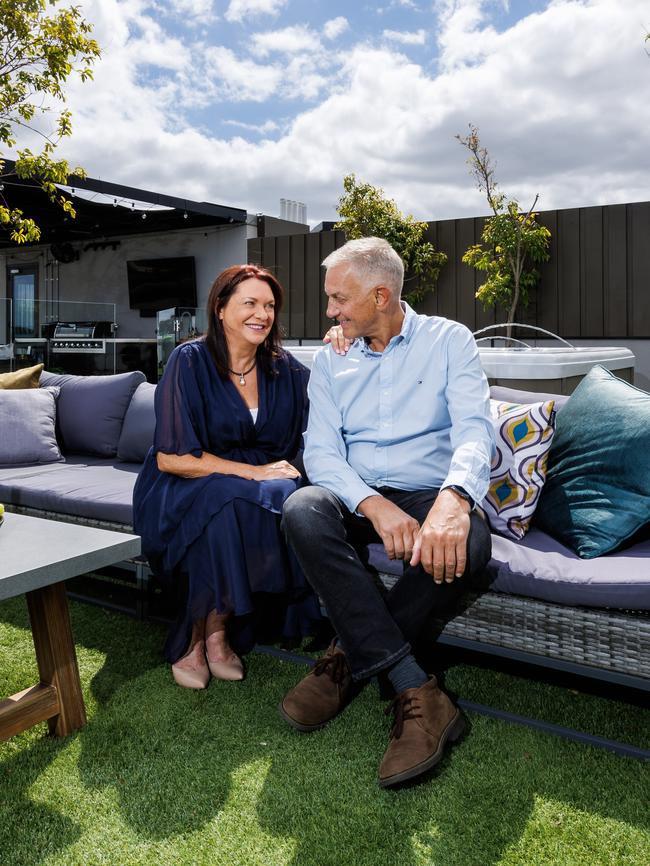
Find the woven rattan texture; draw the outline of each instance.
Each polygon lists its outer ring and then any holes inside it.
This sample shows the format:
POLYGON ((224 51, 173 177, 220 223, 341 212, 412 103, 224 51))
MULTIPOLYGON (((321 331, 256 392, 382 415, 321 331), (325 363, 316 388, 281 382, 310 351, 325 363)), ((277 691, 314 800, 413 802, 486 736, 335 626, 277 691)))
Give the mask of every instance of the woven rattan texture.
POLYGON ((443 634, 574 663, 650 679, 650 617, 647 612, 628 612, 605 609, 571 607, 500 593, 489 592, 475 598, 463 613, 446 624, 443 634))
MULTIPOLYGON (((479 595, 466 595, 465 609, 442 627, 443 635, 540 656, 549 659, 586 666, 594 671, 609 671, 650 680, 650 615, 646 610, 641 612, 564 606, 527 598, 488 591, 479 595)), ((133 532, 130 526, 11 505, 6 510, 45 518, 80 523, 116 531, 133 532)), ((380 574, 383 584, 388 587, 394 584, 395 576, 380 574)))

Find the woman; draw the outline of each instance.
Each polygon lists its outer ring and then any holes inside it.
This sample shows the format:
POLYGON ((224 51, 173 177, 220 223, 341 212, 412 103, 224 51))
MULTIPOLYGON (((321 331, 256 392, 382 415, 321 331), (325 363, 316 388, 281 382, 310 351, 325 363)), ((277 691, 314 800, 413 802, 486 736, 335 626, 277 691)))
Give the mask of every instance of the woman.
POLYGON ((208 327, 206 337, 178 346, 170 357, 155 395, 156 425, 154 440, 134 490, 134 523, 153 571, 174 585, 186 585, 184 610, 171 630, 164 650, 177 684, 191 688, 205 688, 210 678, 241 680, 245 672, 238 654, 248 651, 255 641, 256 593, 282 594, 292 602, 286 615, 305 634, 320 617, 317 601, 279 531, 279 517, 284 501, 301 483, 301 449, 307 414, 307 369, 280 348, 277 317, 282 303, 282 287, 270 272, 250 264, 228 267, 215 281, 208 297, 208 327))

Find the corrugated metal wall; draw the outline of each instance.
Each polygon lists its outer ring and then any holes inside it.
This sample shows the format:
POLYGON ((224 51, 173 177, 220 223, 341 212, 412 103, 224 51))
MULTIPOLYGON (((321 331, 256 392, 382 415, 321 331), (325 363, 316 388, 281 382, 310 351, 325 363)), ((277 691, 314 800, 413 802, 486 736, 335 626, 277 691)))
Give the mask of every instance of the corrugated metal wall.
MULTIPOLYGON (((551 230, 551 259, 540 268, 542 277, 527 309, 518 313, 518 320, 541 327, 568 338, 650 338, 650 202, 540 212, 539 220, 551 230)), ((343 232, 322 232, 317 234, 249 240, 249 259, 273 269, 288 290, 289 298, 283 317, 287 337, 318 339, 329 326, 324 314, 323 277, 319 264, 325 256, 344 242, 343 232)), ((463 264, 461 258, 467 248, 480 240, 483 218, 463 218, 429 223, 428 236, 437 248, 447 253, 448 263, 442 270, 436 291, 417 307, 422 312, 441 315, 463 322, 472 330, 505 320, 505 310, 484 310, 474 295, 483 275, 463 264)))

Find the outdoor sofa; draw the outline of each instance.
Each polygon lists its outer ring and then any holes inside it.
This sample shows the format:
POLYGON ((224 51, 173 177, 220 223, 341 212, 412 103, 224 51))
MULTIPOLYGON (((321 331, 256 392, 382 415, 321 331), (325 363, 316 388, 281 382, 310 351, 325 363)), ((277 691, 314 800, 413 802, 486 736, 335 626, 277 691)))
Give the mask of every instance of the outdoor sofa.
MULTIPOLYGON (((493 534, 493 557, 479 586, 469 587, 460 611, 446 622, 438 624, 440 642, 603 679, 650 691, 650 540, 642 540, 625 550, 585 561, 535 525, 520 542, 493 534)), ((67 376, 43 372, 36 398, 23 391, 4 392, 4 439, 15 443, 16 452, 43 461, 0 466, 0 501, 11 511, 127 531, 132 530, 132 489, 154 433, 154 385, 147 383, 142 373, 134 372, 110 376, 67 376), (25 423, 21 406, 28 401, 45 403, 50 414, 28 423, 39 441, 31 444, 11 426, 25 423), (6 394, 13 394, 15 421, 7 416, 6 394), (43 448, 43 453, 29 454, 29 447, 43 448)), ((497 400, 521 403, 540 401, 540 394, 492 387, 492 396, 497 400)), ((387 560, 380 545, 375 547, 371 559, 385 580, 394 579, 400 565, 387 560)), ((143 560, 133 563, 141 590, 145 593, 149 573, 143 560)), ((560 413, 568 397, 555 396, 560 413)))

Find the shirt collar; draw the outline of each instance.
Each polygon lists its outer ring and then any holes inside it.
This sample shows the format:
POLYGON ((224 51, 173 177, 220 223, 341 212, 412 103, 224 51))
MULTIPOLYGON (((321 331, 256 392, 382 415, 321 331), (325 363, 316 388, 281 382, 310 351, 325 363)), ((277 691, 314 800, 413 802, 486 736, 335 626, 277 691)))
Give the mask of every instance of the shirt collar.
POLYGON ((399 337, 408 343, 415 332, 418 315, 403 299, 400 303, 405 314, 399 337))
MULTIPOLYGON (((400 303, 404 313, 404 317, 399 334, 394 336, 389 342, 386 349, 392 348, 402 342, 409 342, 415 331, 418 314, 402 299, 400 303)), ((370 349, 364 338, 359 338, 358 344, 363 354, 369 356, 373 356, 382 355, 370 349)))

